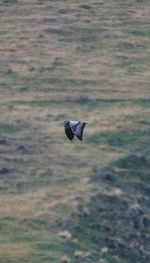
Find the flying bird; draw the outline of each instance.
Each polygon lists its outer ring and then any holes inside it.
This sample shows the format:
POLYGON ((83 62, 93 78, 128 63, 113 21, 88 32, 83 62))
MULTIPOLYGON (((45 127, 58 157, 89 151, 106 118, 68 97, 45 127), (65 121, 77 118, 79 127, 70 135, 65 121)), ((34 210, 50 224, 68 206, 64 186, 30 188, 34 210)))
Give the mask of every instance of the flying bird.
POLYGON ((66 135, 69 139, 69 140, 73 140, 74 138, 75 135, 81 142, 83 137, 83 132, 84 128, 87 123, 78 121, 66 120, 64 122, 65 133, 66 135))

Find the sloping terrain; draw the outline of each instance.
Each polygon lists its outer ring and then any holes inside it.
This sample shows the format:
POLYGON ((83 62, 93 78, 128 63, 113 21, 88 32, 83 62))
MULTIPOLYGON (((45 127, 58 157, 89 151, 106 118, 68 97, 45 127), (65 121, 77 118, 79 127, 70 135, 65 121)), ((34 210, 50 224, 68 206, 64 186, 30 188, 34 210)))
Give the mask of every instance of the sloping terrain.
POLYGON ((72 263, 73 262, 126 262, 131 263, 135 261, 141 263, 145 263, 149 262, 150 258, 150 211, 149 207, 150 199, 150 144, 149 140, 145 140, 144 142, 136 147, 136 151, 127 156, 117 160, 101 170, 95 167, 91 176, 91 182, 93 185, 93 190, 88 202, 81 201, 78 208, 78 213, 72 215, 71 221, 66 226, 72 234, 70 241, 67 245, 68 247, 67 252, 72 263))
POLYGON ((86 1, 12 0, 1 0, 0 5, 0 234, 0 262, 4 263, 79 262, 96 262, 104 262, 131 263, 136 256, 137 262, 147 263, 149 236, 149 190, 148 185, 149 181, 149 117, 150 95, 149 91, 150 45, 149 17, 150 9, 148 0, 139 0, 125 1, 121 0, 97 1, 90 0, 86 1), (65 137, 63 126, 63 119, 82 120, 88 122, 82 144, 77 140, 71 142, 65 137))

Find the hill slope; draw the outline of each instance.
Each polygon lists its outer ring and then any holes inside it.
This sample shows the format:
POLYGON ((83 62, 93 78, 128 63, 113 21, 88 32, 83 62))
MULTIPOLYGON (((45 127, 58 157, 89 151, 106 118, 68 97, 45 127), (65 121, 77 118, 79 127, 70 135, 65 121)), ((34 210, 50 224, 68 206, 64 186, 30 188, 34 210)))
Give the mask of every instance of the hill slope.
MULTIPOLYGON (((97 261, 98 248, 107 247, 109 252, 103 260, 110 262, 114 260, 121 262, 129 262, 137 252, 138 260, 145 260, 148 248, 144 246, 147 237, 141 237, 141 230, 134 231, 132 214, 130 218, 131 225, 124 227, 128 218, 124 219, 124 210, 130 212, 130 208, 137 200, 137 190, 145 198, 148 181, 147 172, 148 161, 147 156, 149 152, 146 146, 149 135, 149 108, 150 104, 149 93, 149 1, 145 0, 141 1, 136 0, 130 1, 117 0, 105 1, 79 1, 1 0, 0 6, 0 144, 0 263, 19 263, 58 262, 68 260, 65 256, 75 261, 73 244, 70 235, 75 236, 83 241, 83 247, 74 247, 84 251, 87 241, 87 250, 94 251, 87 259, 88 262, 97 261), (63 126, 63 119, 70 119, 88 121, 83 142, 75 141, 71 144, 64 135, 63 126), (117 217, 119 222, 116 226, 116 233, 111 233, 111 237, 116 241, 106 240, 107 226, 114 224, 115 219, 106 208, 102 214, 97 213, 97 202, 103 202, 106 207, 112 206, 112 211, 117 210, 117 217), (94 227, 88 225, 90 221, 89 216, 85 221, 81 217, 83 208, 92 217, 105 220, 104 229, 101 225, 100 232, 94 227), (133 234, 133 253, 126 259, 126 243, 130 229, 133 234), (142 239, 141 248, 145 256, 141 258, 134 242, 137 234, 142 239), (119 167, 122 159, 125 164, 127 155, 134 167, 119 167), (104 178, 103 167, 110 167, 108 178, 104 178), (113 192, 119 195, 112 203, 109 197, 113 192), (74 217, 81 232, 81 237, 78 237, 78 232, 74 225, 74 217), (121 242, 125 247, 118 249, 118 235, 121 235, 121 242), (142 145, 138 150, 138 157, 135 149, 135 145, 142 145), (144 154, 145 163, 140 159, 139 154, 144 154), (135 181, 135 199, 132 193, 135 181), (112 259, 114 254, 120 259, 112 259), (136 169, 140 170, 139 174, 135 174, 136 169), (121 222, 123 227, 118 233, 121 222), (144 168, 144 179, 141 175, 144 168), (88 233, 85 239, 84 230, 88 233), (144 147, 146 152, 140 153, 144 147), (87 222, 87 226, 83 225, 83 221, 87 222), (123 234, 126 227, 127 235, 123 234), (95 197, 95 206, 92 202, 95 197), (66 236, 67 242, 62 238, 66 236), (114 243, 114 248, 109 247, 114 243), (95 235, 96 241, 92 240, 95 235)), ((149 215, 146 211, 147 202, 143 201, 144 208, 140 208, 144 214, 140 215, 140 220, 149 220, 149 215)), ((141 229, 146 229, 142 224, 141 229)))

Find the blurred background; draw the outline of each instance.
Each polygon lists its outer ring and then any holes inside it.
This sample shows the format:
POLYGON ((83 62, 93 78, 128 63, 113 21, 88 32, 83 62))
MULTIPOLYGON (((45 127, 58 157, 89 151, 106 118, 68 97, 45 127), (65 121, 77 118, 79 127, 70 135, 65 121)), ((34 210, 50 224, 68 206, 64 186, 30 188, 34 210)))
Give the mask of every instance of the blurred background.
POLYGON ((83 1, 67 0, 59 1, 37 0, 0 0, 0 7, 0 233, 0 263, 57 263, 61 262, 110 263, 148 263, 150 259, 150 212, 149 208, 150 190, 149 184, 150 152, 149 128, 150 122, 150 93, 149 89, 150 79, 149 71, 150 65, 150 40, 149 21, 150 6, 148 0, 119 0, 97 1, 91 0, 83 1), (79 120, 89 122, 84 131, 84 137, 82 142, 75 140, 71 143, 64 134, 63 119, 79 120))

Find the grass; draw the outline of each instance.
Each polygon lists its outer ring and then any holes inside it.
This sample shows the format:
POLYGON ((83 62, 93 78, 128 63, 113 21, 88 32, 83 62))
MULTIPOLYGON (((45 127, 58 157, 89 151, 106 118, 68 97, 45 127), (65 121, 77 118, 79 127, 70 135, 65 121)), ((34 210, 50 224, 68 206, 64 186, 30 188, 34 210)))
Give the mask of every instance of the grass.
POLYGON ((63 261, 78 262, 129 263, 135 261, 142 263, 148 262, 148 246, 147 237, 149 217, 147 213, 149 188, 148 172, 149 105, 149 8, 148 1, 98 1, 46 1, 7 1, 0 3, 1 16, 0 21, 2 25, 0 32, 0 58, 0 175, 0 263, 63 262, 63 261), (79 119, 88 122, 82 144, 77 140, 69 142, 65 136, 63 129, 63 119, 79 119), (61 238, 59 234, 60 230, 70 231, 73 236, 61 238), (130 234, 131 245, 133 252, 127 245, 130 234), (136 207, 138 201, 139 211, 136 207))
MULTIPOLYGON (((95 174, 95 176, 92 175, 91 179, 93 183, 93 192, 88 202, 82 202, 78 208, 78 212, 71 218, 69 228, 73 235, 73 239, 78 240, 79 248, 82 251, 88 251, 91 255, 84 259, 85 262, 96 262, 100 258, 107 262, 114 262, 114 258, 116 257, 116 262, 133 262, 134 257, 138 262, 146 262, 149 257, 149 245, 147 244, 146 237, 149 230, 148 215, 147 205, 149 201, 149 197, 147 195, 149 188, 144 186, 144 182, 148 184, 150 163, 148 158, 142 153, 138 154, 137 151, 131 155, 127 156, 112 163, 95 174), (101 253, 103 247, 107 248, 106 253, 101 253), (140 244, 143 250, 139 251, 140 244)), ((73 252, 76 248, 74 247, 73 240, 69 244, 70 248, 68 250, 74 263, 79 261, 73 256, 73 252)), ((149 144, 146 148, 149 149, 149 144)), ((81 256, 81 263, 83 259, 81 256)))
POLYGON ((118 147, 127 148, 131 147, 132 148, 134 143, 141 140, 142 138, 148 134, 149 134, 149 131, 147 130, 143 130, 131 131, 124 130, 126 131, 120 131, 115 133, 111 132, 103 132, 97 133, 89 138, 88 139, 89 143, 98 144, 107 144, 113 147, 118 147))
POLYGON ((150 105, 150 99, 138 99, 140 100, 135 100, 135 104, 138 104, 144 107, 148 107, 149 109, 150 105))
POLYGON ((11 123, 0 123, 0 131, 2 134, 6 134, 17 133, 22 131, 28 129, 28 124, 24 123, 19 124, 15 123, 17 124, 11 123))

